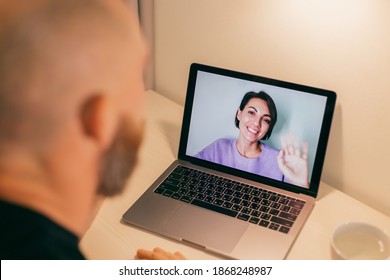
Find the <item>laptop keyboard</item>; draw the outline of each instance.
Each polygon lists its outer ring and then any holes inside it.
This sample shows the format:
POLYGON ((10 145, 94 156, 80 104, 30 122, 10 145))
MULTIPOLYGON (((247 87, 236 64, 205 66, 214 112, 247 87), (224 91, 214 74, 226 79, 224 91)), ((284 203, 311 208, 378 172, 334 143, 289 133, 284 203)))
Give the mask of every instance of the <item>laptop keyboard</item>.
POLYGON ((305 201, 295 198, 262 189, 204 172, 179 165, 172 172, 153 192, 175 199, 223 214, 264 227, 287 234, 293 225, 293 224, 304 205, 305 201))

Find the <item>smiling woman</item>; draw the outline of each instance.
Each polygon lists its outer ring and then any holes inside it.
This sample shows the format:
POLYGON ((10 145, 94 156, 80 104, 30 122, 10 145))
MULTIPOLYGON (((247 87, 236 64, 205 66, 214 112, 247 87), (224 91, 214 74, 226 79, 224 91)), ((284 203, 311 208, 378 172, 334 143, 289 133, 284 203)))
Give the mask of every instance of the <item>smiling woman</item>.
POLYGON ((307 155, 308 149, 307 144, 301 145, 298 138, 292 134, 288 134, 282 137, 282 148, 280 151, 266 144, 262 140, 268 139, 271 135, 274 126, 277 120, 277 110, 273 99, 264 91, 256 92, 250 91, 245 94, 237 111, 235 118, 235 124, 239 131, 238 139, 221 138, 215 141, 196 154, 195 157, 234 168, 242 170, 277 180, 284 181, 304 187, 308 187, 308 172, 307 155))

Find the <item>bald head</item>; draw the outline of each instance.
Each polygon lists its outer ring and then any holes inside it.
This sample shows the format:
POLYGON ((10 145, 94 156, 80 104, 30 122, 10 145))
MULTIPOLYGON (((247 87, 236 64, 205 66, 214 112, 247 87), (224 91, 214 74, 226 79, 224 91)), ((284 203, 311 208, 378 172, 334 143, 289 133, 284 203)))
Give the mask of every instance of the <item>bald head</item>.
POLYGON ((114 195, 121 192, 130 173, 136 162, 138 149, 142 138, 144 97, 143 74, 145 59, 145 48, 135 18, 121 0, 0 0, 0 199, 26 207, 43 214, 80 237, 88 226, 102 196, 114 195))
POLYGON ((118 94, 122 91, 120 79, 124 81, 130 77, 133 65, 140 56, 141 48, 137 23, 121 1, 97 0, 42 0, 38 1, 17 0, 13 1, 2 1, 0 9, 2 21, 0 27, 0 151, 4 143, 19 143, 25 147, 38 148, 43 140, 47 143, 66 120, 78 114, 84 100, 93 95, 104 94, 118 94))

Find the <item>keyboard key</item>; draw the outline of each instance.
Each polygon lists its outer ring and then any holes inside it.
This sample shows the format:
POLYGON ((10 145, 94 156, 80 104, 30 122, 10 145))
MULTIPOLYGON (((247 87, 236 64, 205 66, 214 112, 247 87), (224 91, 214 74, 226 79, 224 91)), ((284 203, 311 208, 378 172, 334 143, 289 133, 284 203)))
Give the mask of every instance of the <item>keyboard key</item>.
POLYGON ((225 188, 226 187, 225 183, 226 184, 225 180, 219 179, 220 180, 216 180, 215 185, 220 186, 224 186, 225 184, 225 188))
POLYGON ((184 202, 189 203, 191 202, 192 198, 188 196, 183 196, 179 199, 184 202))
POLYGON ((269 220, 271 217, 271 215, 263 213, 261 216, 261 218, 265 220, 269 220))
POLYGON ((223 198, 223 200, 227 201, 231 201, 232 200, 232 196, 228 195, 224 195, 223 198))
POLYGON ((234 197, 238 198, 242 198, 243 194, 242 192, 237 191, 236 190, 233 194, 234 197))
POLYGON ((279 203, 275 203, 277 202, 273 203, 272 202, 271 207, 275 209, 279 209, 281 206, 281 204, 279 203))
POLYGON ((219 192, 215 192, 213 195, 213 197, 218 198, 219 199, 223 197, 223 194, 219 192))
POLYGON ((287 234, 289 232, 290 228, 282 226, 281 226, 279 230, 279 232, 286 233, 287 234))
POLYGON ((264 227, 268 227, 268 226, 270 222, 263 220, 261 220, 259 224, 259 225, 264 227))
POLYGON ((187 194, 187 196, 194 197, 195 197, 197 193, 194 191, 188 191, 187 194))
POLYGON ((259 196, 264 199, 268 199, 270 196, 270 194, 265 192, 264 192, 259 196))
POLYGON ((171 172, 174 173, 181 174, 182 173, 184 169, 180 166, 178 166, 171 172))
POLYGON ((250 216, 246 214, 241 213, 236 217, 239 219, 244 221, 248 221, 250 217, 250 216))
POLYGON ((173 178, 168 177, 168 178, 165 179, 162 185, 165 184, 174 185, 172 186, 177 186, 180 182, 181 181, 173 178))
POLYGON ((300 209, 292 208, 290 211, 290 213, 296 215, 300 215, 298 214, 302 211, 300 209))
POLYGON ((215 183, 216 182, 216 178, 214 177, 210 177, 206 180, 211 183, 215 183))
POLYGON ((258 196, 259 196, 261 192, 257 189, 253 189, 251 192, 252 195, 257 197, 258 196))
POLYGON ((189 183, 187 186, 187 190, 188 189, 192 191, 195 191, 197 187, 198 186, 189 183))
POLYGON ((256 203, 252 203, 250 207, 252 208, 250 209, 258 210, 260 207, 260 205, 256 203))
POLYGON ((171 198, 176 199, 180 199, 181 198, 181 194, 177 193, 174 193, 171 197, 171 198))
POLYGON ((295 215, 290 213, 282 212, 279 215, 279 217, 281 217, 291 221, 296 221, 294 220, 298 217, 295 215))
POLYGON ((191 177, 185 176, 184 175, 181 179, 182 182, 187 182, 188 183, 190 181, 191 177))
POLYGON ((215 199, 217 200, 214 200, 213 204, 220 206, 224 203, 224 201, 220 199, 215 199))
POLYGON ((214 191, 213 191, 209 189, 208 189, 205 191, 205 195, 210 196, 214 194, 214 191))
POLYGON ((197 178, 201 181, 205 181, 206 182, 207 181, 209 176, 207 174, 203 173, 201 174, 203 175, 199 175, 201 176, 197 178))
POLYGON ((246 200, 242 200, 240 204, 241 204, 241 206, 245 207, 249 207, 251 203, 250 202, 246 200))
POLYGON ((279 200, 279 203, 286 205, 289 203, 289 199, 285 198, 283 198, 279 200))
POLYGON ((290 201, 288 205, 295 208, 302 209, 304 205, 304 202, 302 201, 290 201))
POLYGON ((195 178, 199 178, 201 174, 200 172, 196 171, 194 171, 191 176, 191 177, 195 178))
POLYGON ((181 173, 185 176, 190 176, 191 175, 191 171, 190 170, 186 170, 181 173))
POLYGON ((172 196, 174 192, 167 190, 165 190, 163 194, 164 196, 171 197, 172 196))
POLYGON ((252 216, 255 217, 260 217, 261 212, 257 211, 258 210, 253 210, 251 213, 252 216))
POLYGON ((252 190, 250 187, 243 187, 242 192, 246 194, 250 194, 252 190))
POLYGON ((268 213, 270 209, 270 208, 265 206, 261 206, 259 210, 264 213, 268 213))
POLYGON ((198 186, 195 191, 198 193, 204 193, 206 189, 204 187, 200 187, 198 186))
POLYGON ((177 192, 180 188, 179 186, 178 188, 178 184, 174 185, 171 184, 166 182, 163 182, 160 186, 160 187, 165 189, 168 190, 175 192, 177 192))
POLYGON ((191 204, 204 208, 217 212, 223 214, 233 217, 236 217, 238 213, 237 211, 232 211, 234 210, 224 208, 219 206, 202 201, 195 199, 191 202, 191 204))
POLYGON ((158 194, 162 194, 164 191, 164 189, 159 187, 160 188, 155 189, 155 191, 154 192, 158 194))
POLYGON ((272 229, 273 230, 278 230, 280 226, 278 224, 272 223, 271 223, 268 228, 272 229))
POLYGON ((250 223, 257 224, 260 220, 260 219, 255 217, 251 217, 249 220, 250 223))
POLYGON ((182 188, 177 191, 177 192, 181 194, 181 195, 185 195, 188 191, 188 190, 182 188))
POLYGON ((227 189, 223 192, 228 195, 232 195, 234 192, 234 191, 230 189, 227 189))
POLYGON ((199 181, 197 185, 199 186, 197 187, 207 187, 208 183, 204 181, 199 181))
POLYGON ((271 201, 264 199, 259 203, 262 205, 266 206, 270 206, 271 205, 271 201))
POLYGON ((234 205, 230 202, 228 202, 226 201, 221 205, 226 208, 230 208, 234 205))
POLYGON ((168 179, 174 179, 180 181, 180 180, 182 176, 181 174, 173 173, 171 173, 168 177, 168 179))
POLYGON ((271 221, 282 225, 287 227, 291 227, 293 224, 293 222, 289 220, 284 219, 276 216, 272 216, 270 220, 271 221))
POLYGON ((199 182, 199 180, 194 178, 191 178, 190 180, 190 184, 196 186, 199 182))

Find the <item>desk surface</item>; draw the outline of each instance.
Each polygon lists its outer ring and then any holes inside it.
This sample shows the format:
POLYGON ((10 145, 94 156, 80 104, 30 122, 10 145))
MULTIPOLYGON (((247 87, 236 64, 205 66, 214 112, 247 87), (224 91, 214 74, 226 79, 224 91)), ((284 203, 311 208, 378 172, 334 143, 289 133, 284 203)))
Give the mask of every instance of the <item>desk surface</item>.
MULTIPOLYGON (((140 151, 139 163, 131 177, 124 193, 117 197, 106 199, 89 229, 81 241, 80 246, 86 257, 90 259, 133 259, 138 248, 151 249, 158 246, 171 251, 181 251, 188 259, 219 259, 219 257, 159 236, 121 223, 121 216, 170 164, 176 159, 180 135, 183 107, 152 91, 147 91, 146 126, 144 141, 140 151)), ((332 232, 337 225, 349 221, 365 221, 378 226, 390 232, 390 218, 328 185, 321 183, 316 205, 286 259, 314 259, 319 260, 331 258, 329 240, 332 232)))

